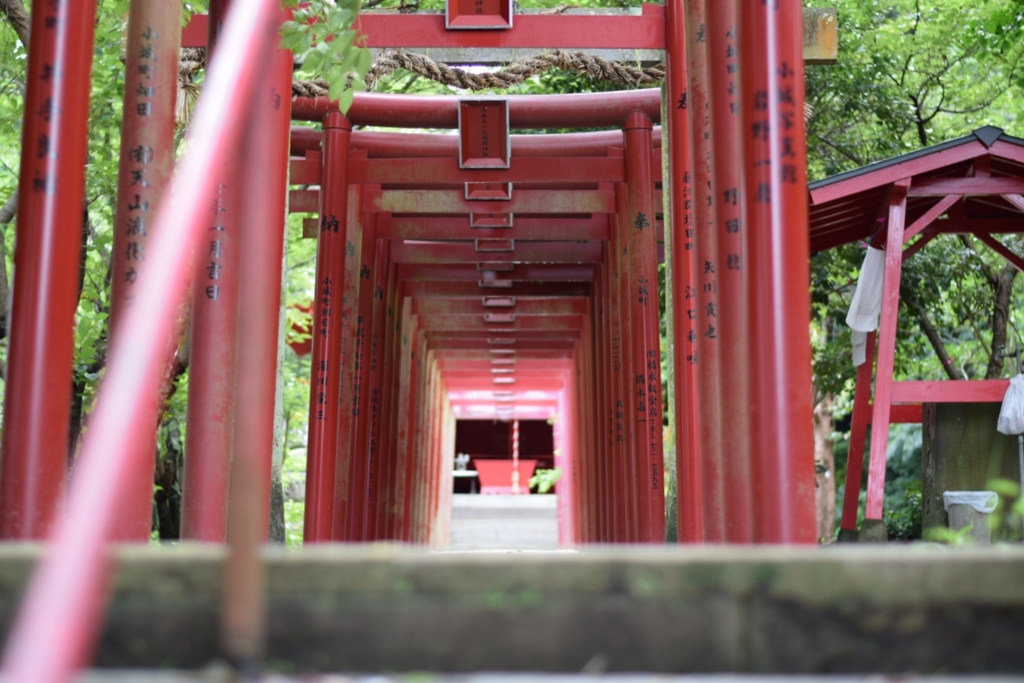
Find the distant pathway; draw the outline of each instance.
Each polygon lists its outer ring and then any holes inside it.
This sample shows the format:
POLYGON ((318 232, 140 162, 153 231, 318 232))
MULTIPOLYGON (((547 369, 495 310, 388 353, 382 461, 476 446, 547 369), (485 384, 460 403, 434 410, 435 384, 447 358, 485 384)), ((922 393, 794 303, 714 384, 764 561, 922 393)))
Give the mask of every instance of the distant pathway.
POLYGON ((550 550, 558 548, 557 496, 553 495, 480 495, 458 494, 454 496, 450 550, 550 550))

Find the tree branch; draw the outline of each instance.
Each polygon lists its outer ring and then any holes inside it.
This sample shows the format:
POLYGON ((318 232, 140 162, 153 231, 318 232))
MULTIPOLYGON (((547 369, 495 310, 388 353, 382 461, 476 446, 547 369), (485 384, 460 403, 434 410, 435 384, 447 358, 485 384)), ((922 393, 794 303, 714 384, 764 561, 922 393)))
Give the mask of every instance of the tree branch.
POLYGON ((904 296, 904 300, 916 312, 920 326, 933 348, 944 370, 949 378, 953 380, 968 379, 958 375, 941 337, 930 320, 925 307, 915 299, 911 300, 904 296))
POLYGON ((13 29, 24 46, 27 52, 29 47, 30 33, 30 18, 21 0, 0 0, 0 11, 5 17, 10 25, 13 29))

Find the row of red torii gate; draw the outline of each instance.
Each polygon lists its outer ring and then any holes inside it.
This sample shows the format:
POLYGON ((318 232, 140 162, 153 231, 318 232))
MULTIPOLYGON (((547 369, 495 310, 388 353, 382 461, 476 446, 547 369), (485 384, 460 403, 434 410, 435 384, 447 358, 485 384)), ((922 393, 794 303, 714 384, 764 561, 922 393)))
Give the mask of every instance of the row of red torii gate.
MULTIPOLYGON (((663 542, 665 531, 664 417, 670 407, 677 475, 679 538, 685 542, 815 542, 808 283, 808 213, 803 102, 804 18, 797 0, 717 2, 675 0, 628 15, 514 15, 506 2, 452 3, 446 14, 363 14, 358 24, 369 48, 664 50, 665 87, 592 94, 461 98, 358 94, 346 116, 328 98, 292 97, 292 54, 280 48, 261 58, 253 101, 205 90, 206 107, 233 107, 234 115, 207 152, 192 136, 196 156, 219 154, 196 237, 163 237, 156 215, 173 201, 183 225, 194 197, 183 192, 161 202, 172 176, 178 52, 183 41, 177 2, 133 2, 128 26, 122 150, 112 273, 111 368, 122 362, 147 379, 170 352, 136 353, 137 331, 174 337, 174 321, 147 319, 153 330, 129 327, 150 281, 173 289, 183 276, 161 268, 161 249, 192 249, 189 396, 182 535, 192 540, 223 541, 228 535, 229 501, 250 489, 249 515, 268 527, 285 213, 311 214, 304 227, 317 242, 305 528, 305 542, 399 540, 442 546, 447 541, 455 417, 556 418, 562 542, 663 542), (660 344, 659 261, 666 261, 667 346, 660 344), (232 460, 259 462, 248 490, 231 481, 232 460), (435 132, 370 132, 364 126, 439 130, 435 132), (572 134, 511 133, 547 129, 598 129, 572 134)), ((91 2, 39 6, 33 17, 0 496, 0 534, 7 539, 46 535, 61 508, 68 462, 67 429, 92 32, 91 2)), ((116 474, 103 528, 110 539, 149 539, 157 393, 130 407, 114 440, 116 474)), ((184 32, 184 45, 208 45, 211 65, 235 59, 218 41, 227 3, 213 2, 209 20, 198 16, 184 32)), ((110 370, 102 392, 129 396, 131 381, 110 370)), ((101 444, 107 423, 97 416, 91 438, 101 444)))

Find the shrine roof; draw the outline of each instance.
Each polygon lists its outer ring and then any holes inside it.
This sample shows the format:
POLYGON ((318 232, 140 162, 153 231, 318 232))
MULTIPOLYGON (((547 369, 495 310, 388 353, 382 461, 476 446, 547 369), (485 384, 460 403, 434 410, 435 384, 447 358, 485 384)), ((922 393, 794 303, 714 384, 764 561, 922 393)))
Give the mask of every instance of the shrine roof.
MULTIPOLYGON (((984 126, 965 136, 829 177, 809 184, 810 208, 810 238, 812 251, 818 251, 869 238, 877 231, 886 214, 887 198, 893 182, 910 177, 913 187, 937 186, 944 179, 974 179, 976 159, 988 159, 991 178, 980 177, 962 192, 950 190, 948 194, 963 194, 965 199, 956 205, 958 221, 981 220, 1001 231, 1007 220, 1019 221, 1024 215, 1000 195, 1020 192, 1013 183, 1024 178, 1024 139, 1011 136, 995 126, 984 126)), ((911 190, 907 203, 907 221, 908 225, 944 198, 945 192, 911 190)))

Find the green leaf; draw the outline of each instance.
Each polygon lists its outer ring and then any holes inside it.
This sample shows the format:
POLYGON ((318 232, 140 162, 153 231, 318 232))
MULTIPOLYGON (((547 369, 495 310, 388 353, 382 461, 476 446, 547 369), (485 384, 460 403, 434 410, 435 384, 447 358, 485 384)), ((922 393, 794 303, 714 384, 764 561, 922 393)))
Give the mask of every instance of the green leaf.
POLYGON ((353 101, 355 92, 351 89, 346 89, 341 95, 338 101, 339 108, 342 113, 347 113, 353 101))
MULTIPOLYGON (((331 101, 340 100, 345 87, 345 83, 344 79, 339 79, 330 83, 329 90, 329 97, 331 101)), ((347 107, 341 106, 343 112, 347 107)))

